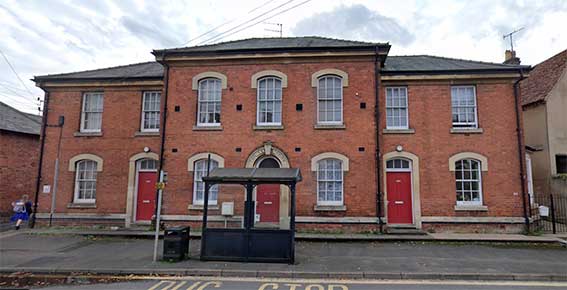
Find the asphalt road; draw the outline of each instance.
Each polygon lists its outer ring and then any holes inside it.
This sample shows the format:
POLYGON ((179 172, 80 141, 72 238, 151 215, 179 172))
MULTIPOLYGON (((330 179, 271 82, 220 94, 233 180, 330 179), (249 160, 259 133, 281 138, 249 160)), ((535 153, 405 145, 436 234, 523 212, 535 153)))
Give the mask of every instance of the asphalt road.
POLYGON ((389 280, 366 281, 356 280, 338 280, 334 281, 318 280, 284 279, 228 278, 181 278, 169 280, 143 280, 109 284, 79 285, 68 285, 43 288, 38 289, 61 290, 88 290, 105 289, 128 290, 206 290, 210 289, 251 290, 369 290, 440 290, 459 289, 472 290, 489 289, 493 290, 522 289, 536 290, 551 289, 567 289, 567 282, 529 282, 511 281, 507 282, 493 281, 433 281, 389 280))

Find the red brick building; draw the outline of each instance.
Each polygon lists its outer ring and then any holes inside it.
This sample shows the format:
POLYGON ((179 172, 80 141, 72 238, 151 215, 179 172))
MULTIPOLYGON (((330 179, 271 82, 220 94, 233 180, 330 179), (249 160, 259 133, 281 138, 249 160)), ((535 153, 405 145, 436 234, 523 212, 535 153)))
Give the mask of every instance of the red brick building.
POLYGON ((6 217, 13 214, 11 203, 26 194, 32 199, 35 193, 37 168, 38 164, 39 150, 39 138, 41 126, 41 117, 34 115, 21 112, 1 102, 0 103, 0 208, 0 217, 6 217))
MULTIPOLYGON (((155 208, 155 183, 160 165, 169 174, 162 207, 164 221, 200 223, 203 207, 203 184, 200 178, 206 171, 207 157, 211 155, 211 167, 299 167, 304 178, 297 188, 297 221, 299 229, 350 230, 377 230, 381 223, 389 227, 437 228, 470 231, 520 231, 524 222, 521 151, 518 105, 514 88, 523 66, 488 63, 428 56, 388 56, 390 45, 314 37, 250 39, 203 46, 153 51, 158 61, 68 74, 35 77, 36 84, 46 91, 48 125, 64 115, 67 120, 62 132, 61 157, 56 212, 56 221, 133 224, 148 223, 155 208)), ((289 193, 285 187, 259 186, 255 191, 257 226, 288 227, 289 193)), ((243 190, 237 186, 211 189, 209 220, 237 226, 242 222, 243 190), (228 217, 221 215, 223 205, 234 206, 234 213, 228 217)), ((47 127, 42 184, 51 184, 56 144, 55 130, 47 127)), ((45 213, 52 193, 40 194, 40 210, 45 213)))

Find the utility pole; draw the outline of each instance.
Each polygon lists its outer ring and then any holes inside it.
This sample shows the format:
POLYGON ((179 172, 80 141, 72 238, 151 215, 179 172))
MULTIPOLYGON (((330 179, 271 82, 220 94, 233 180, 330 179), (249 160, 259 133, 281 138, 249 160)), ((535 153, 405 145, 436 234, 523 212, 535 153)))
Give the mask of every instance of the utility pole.
POLYGON ((283 36, 283 25, 282 23, 278 23, 264 22, 264 24, 269 25, 276 26, 277 28, 275 29, 271 29, 267 28, 263 29, 266 31, 279 33, 279 37, 282 38, 283 36))
POLYGON ((513 35, 519 32, 525 28, 523 27, 520 28, 511 32, 507 34, 503 35, 503 39, 509 38, 510 40, 510 47, 511 51, 514 51, 513 44, 513 35))

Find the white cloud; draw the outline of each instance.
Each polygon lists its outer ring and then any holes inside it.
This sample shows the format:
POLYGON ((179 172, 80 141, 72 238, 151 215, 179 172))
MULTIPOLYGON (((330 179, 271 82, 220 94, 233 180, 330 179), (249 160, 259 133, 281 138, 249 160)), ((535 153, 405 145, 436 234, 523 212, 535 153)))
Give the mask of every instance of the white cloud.
MULTIPOLYGON (((179 46, 196 36, 235 17, 240 17, 218 31, 224 31, 289 0, 254 0, 245 2, 226 0, 192 1, 170 0, 155 1, 129 0, 112 1, 108 0, 85 1, 77 0, 38 0, 32 1, 0 0, 0 48, 5 53, 33 93, 33 98, 21 85, 4 61, 0 58, 0 100, 27 111, 34 111, 34 97, 44 95, 29 79, 36 75, 84 70, 152 60, 151 49, 179 46), (249 11, 264 4, 261 8, 252 13, 249 11)), ((520 27, 527 27, 515 37, 515 47, 524 64, 535 64, 567 48, 567 33, 564 28, 567 17, 567 2, 559 0, 538 1, 488 0, 463 1, 443 0, 398 0, 394 1, 378 0, 313 0, 295 9, 272 18, 268 22, 283 23, 284 37, 296 34, 317 34, 323 36, 372 41, 391 41, 392 45, 391 54, 430 54, 487 61, 500 62, 508 45, 501 35, 520 27)), ((273 27, 261 24, 229 36, 223 40, 277 35, 264 29, 273 27)), ((285 7, 298 4, 304 0, 296 0, 285 7)), ((190 44, 197 44, 206 37, 190 44)))

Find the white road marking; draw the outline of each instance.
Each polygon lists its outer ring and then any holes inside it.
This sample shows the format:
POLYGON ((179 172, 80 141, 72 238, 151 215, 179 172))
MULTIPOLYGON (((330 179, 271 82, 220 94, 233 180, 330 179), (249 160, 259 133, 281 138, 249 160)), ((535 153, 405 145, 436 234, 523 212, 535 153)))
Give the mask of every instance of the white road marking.
MULTIPOLYGON (((220 281, 227 282, 242 282, 287 283, 292 285, 321 284, 364 285, 413 285, 417 284, 424 285, 446 285, 461 286, 465 285, 484 286, 512 286, 535 287, 558 287, 567 288, 567 282, 537 281, 488 281, 474 280, 470 281, 460 280, 373 280, 350 280, 328 279, 300 279, 278 278, 257 278, 217 277, 200 277, 194 276, 166 277, 136 277, 135 280, 162 280, 162 282, 169 281, 210 281, 216 285, 210 284, 206 286, 221 287, 220 281)), ((197 289, 205 289, 206 282, 197 289)), ((198 283, 186 289, 193 290, 198 283)), ((147 290, 156 290, 156 288, 151 288, 147 290)), ((166 290, 170 287, 160 290, 166 290)))

